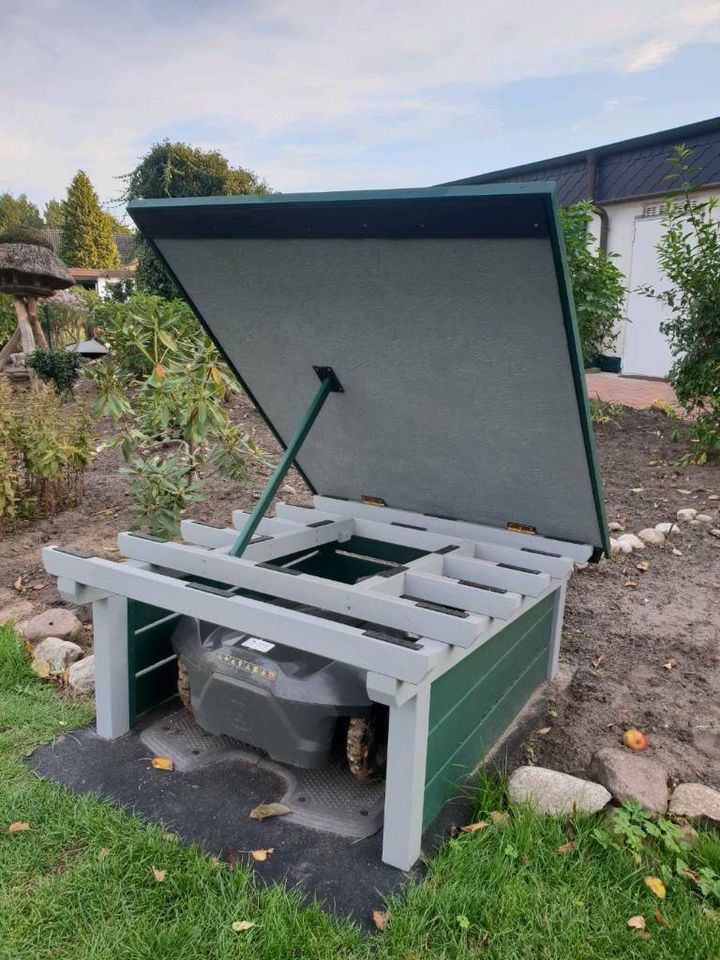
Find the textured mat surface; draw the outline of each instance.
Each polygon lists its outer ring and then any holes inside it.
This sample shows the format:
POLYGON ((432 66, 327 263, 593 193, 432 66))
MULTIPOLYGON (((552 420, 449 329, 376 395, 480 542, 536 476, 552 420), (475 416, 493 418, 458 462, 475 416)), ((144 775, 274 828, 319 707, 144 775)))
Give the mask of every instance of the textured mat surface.
POLYGON ((278 776, 285 783, 285 790, 279 800, 293 811, 285 821, 312 827, 356 839, 367 838, 382 828, 384 793, 383 782, 370 783, 358 781, 349 772, 343 756, 334 755, 330 764, 323 768, 315 770, 292 768, 273 761, 257 751, 228 737, 209 734, 197 725, 187 710, 182 709, 168 713, 143 729, 139 737, 151 755, 168 757, 173 760, 175 769, 181 772, 192 772, 216 763, 234 761, 245 766, 255 766, 278 776))

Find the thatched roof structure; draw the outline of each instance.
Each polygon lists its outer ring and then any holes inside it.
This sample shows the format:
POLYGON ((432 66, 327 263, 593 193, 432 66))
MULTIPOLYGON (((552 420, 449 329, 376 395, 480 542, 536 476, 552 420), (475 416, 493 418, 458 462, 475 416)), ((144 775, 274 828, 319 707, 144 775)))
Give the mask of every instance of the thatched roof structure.
POLYGON ((45 297, 50 296, 58 290, 67 288, 73 285, 74 281, 67 269, 54 253, 48 241, 28 230, 16 230, 7 232, 0 237, 0 292, 16 296, 45 297))

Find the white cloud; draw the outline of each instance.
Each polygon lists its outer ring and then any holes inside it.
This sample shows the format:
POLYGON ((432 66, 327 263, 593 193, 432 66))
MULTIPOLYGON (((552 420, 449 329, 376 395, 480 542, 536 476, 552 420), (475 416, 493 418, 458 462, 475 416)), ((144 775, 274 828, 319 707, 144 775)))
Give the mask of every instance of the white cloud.
POLYGON ((655 68, 665 62, 678 48, 678 43, 672 40, 659 40, 647 43, 629 53, 626 72, 631 74, 655 68))
POLYGON ((403 146, 422 141, 441 143, 454 134, 472 132, 479 141, 503 128, 492 105, 492 92, 508 83, 602 70, 624 73, 650 68, 683 44, 720 39, 719 5, 687 0, 679 11, 676 0, 608 0, 599 8, 563 0, 490 5, 471 0, 447 0, 442 4, 404 0, 267 0, 252 2, 174 0, 171 6, 152 0, 130 0, 115 6, 82 0, 27 0, 23 6, 0 12, 3 45, 0 78, 4 95, 0 123, 0 189, 24 190, 38 199, 61 194, 77 167, 86 169, 104 198, 118 194, 117 175, 130 170, 150 143, 166 136, 219 147, 235 162, 255 168, 279 189, 427 182, 428 174, 402 158, 403 146), (379 170, 361 151, 382 147, 394 153, 392 163, 379 170))

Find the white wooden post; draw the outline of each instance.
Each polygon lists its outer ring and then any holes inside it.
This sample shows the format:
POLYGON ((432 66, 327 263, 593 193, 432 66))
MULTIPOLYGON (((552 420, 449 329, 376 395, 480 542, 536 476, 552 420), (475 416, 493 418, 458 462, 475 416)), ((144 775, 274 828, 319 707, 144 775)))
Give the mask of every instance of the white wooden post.
POLYGON ((417 694, 400 706, 390 708, 382 858, 385 863, 403 870, 409 870, 417 860, 421 852, 430 696, 430 685, 419 689, 417 694))
POLYGON ((550 650, 548 663, 547 678, 552 681, 557 673, 565 604, 567 585, 567 581, 563 581, 556 590, 554 596, 554 602, 551 631, 550 650))
POLYGON ((93 621, 95 669, 96 728, 99 736, 108 739, 120 737, 130 729, 128 635, 127 600, 123 597, 112 595, 93 601, 93 621))

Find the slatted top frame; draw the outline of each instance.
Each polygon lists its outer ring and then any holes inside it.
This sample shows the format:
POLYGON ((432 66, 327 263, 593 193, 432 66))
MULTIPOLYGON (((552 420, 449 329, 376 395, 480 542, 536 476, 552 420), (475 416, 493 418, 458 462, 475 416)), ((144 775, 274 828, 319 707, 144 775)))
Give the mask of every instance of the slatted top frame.
POLYGON ((327 402, 297 459, 314 492, 357 502, 371 496, 391 506, 492 525, 525 524, 544 536, 608 547, 576 328, 551 186, 534 184, 369 192, 135 201, 128 211, 158 253, 282 443, 286 444, 317 387, 314 366, 331 366, 344 388, 327 402))
MULTIPOLYGON (((371 520, 359 504, 358 517, 321 510, 279 504, 277 517, 264 519, 242 559, 228 553, 247 515, 235 510, 231 527, 224 528, 191 521, 182 522, 183 544, 137 534, 121 533, 118 540, 120 551, 131 563, 112 562, 50 547, 43 552, 47 571, 95 589, 146 602, 367 669, 374 674, 416 684, 441 669, 453 650, 471 651, 559 585, 571 574, 575 559, 550 550, 523 552, 523 537, 500 544, 456 535, 450 523, 435 531, 407 522, 383 522, 381 508, 371 520), (285 567, 275 566, 270 562, 332 543, 341 547, 353 536, 418 550, 419 557, 353 584, 340 583, 285 567)), ((577 556, 587 559, 592 548, 574 547, 577 556)))

